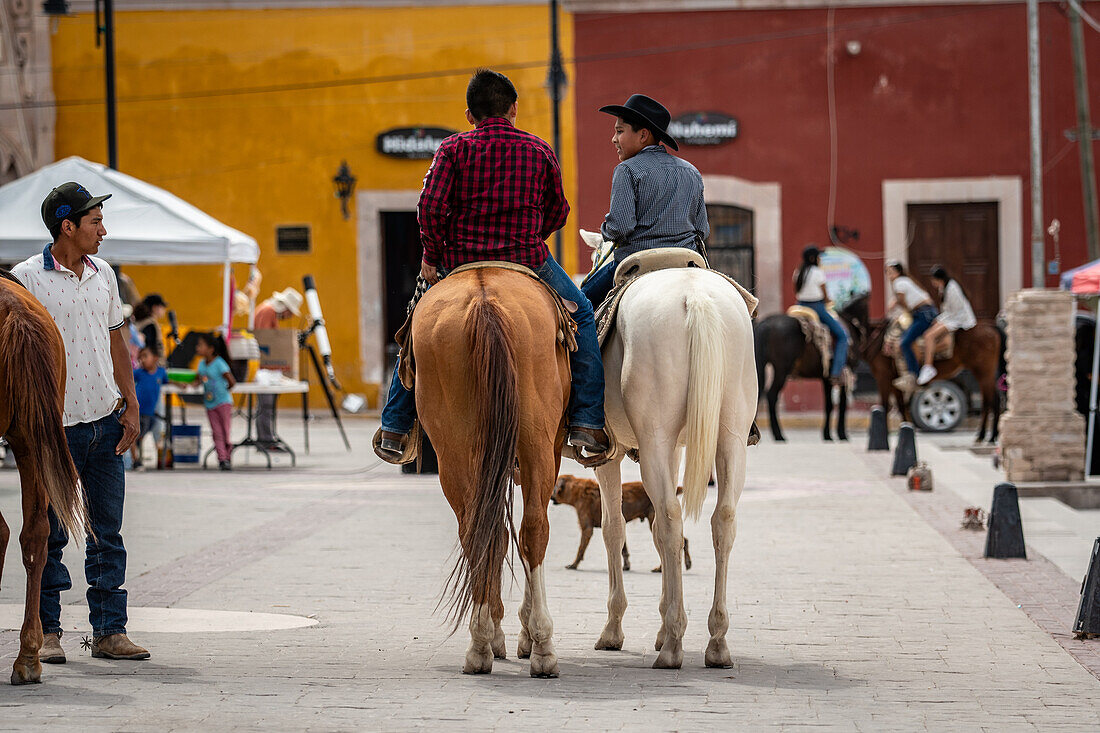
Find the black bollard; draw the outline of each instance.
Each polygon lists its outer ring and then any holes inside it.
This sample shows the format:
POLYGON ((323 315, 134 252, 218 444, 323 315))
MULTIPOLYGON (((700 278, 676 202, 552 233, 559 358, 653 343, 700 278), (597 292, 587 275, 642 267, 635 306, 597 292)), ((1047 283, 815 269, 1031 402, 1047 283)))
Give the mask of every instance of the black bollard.
POLYGON ((899 428, 898 441, 895 451, 891 476, 905 476, 910 468, 917 463, 914 426, 907 422, 903 422, 899 428))
POLYGON ((1018 500, 1017 488, 1012 483, 1002 483, 995 487, 992 505, 988 520, 987 539, 984 554, 985 558, 996 558, 1005 559, 1014 558, 1027 559, 1018 500))
POLYGON ((882 406, 876 406, 871 409, 870 417, 869 438, 867 451, 871 452, 878 451, 890 451, 886 411, 882 406))
POLYGON ((1079 639, 1100 637, 1100 536, 1094 542, 1089 568, 1082 584, 1081 598, 1074 627, 1075 636, 1079 639))

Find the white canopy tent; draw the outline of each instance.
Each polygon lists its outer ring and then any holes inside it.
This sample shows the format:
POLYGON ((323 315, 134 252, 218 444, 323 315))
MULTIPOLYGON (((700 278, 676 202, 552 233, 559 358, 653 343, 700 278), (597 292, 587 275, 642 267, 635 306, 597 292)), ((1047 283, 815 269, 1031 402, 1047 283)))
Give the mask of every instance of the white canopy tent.
POLYGON ((68 181, 78 182, 95 195, 114 194, 104 204, 106 235, 99 256, 113 264, 222 264, 224 268, 224 323, 228 326, 231 317, 230 288, 230 267, 232 263, 256 264, 260 250, 255 239, 222 223, 173 194, 143 181, 73 155, 0 187, 0 261, 18 262, 40 252, 51 239, 41 219, 41 202, 53 188, 68 181))

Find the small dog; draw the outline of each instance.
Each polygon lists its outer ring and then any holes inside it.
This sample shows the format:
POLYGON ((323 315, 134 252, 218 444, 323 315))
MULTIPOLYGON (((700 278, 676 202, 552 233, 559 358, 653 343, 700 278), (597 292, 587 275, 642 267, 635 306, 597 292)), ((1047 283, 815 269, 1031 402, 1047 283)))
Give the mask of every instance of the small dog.
MULTIPOLYGON (((575 507, 581 531, 581 538, 576 559, 566 568, 577 569, 591 538, 593 528, 601 527, 602 506, 598 481, 563 474, 557 480, 550 500, 555 504, 565 504, 575 507)), ((625 521, 648 520, 652 532, 654 508, 641 482, 627 482, 622 484, 622 509, 625 521)), ((688 540, 684 538, 684 569, 690 570, 692 563, 688 549, 688 540)), ((624 539, 623 552, 623 571, 630 571, 629 553, 624 539)), ((677 487, 677 495, 682 494, 682 487, 677 487)), ((662 567, 658 566, 652 572, 660 572, 662 567)))

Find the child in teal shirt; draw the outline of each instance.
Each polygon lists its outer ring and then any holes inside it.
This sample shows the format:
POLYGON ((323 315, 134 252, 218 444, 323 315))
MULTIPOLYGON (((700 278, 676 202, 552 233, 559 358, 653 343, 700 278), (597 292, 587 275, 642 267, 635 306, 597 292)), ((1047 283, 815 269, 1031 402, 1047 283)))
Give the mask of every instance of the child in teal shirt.
POLYGON ((207 410, 219 463, 220 470, 231 470, 231 454, 230 431, 232 412, 232 399, 229 391, 235 386, 236 382, 228 364, 228 357, 225 343, 221 336, 214 333, 201 333, 198 338, 195 352, 202 358, 198 368, 198 376, 204 387, 204 405, 207 410))

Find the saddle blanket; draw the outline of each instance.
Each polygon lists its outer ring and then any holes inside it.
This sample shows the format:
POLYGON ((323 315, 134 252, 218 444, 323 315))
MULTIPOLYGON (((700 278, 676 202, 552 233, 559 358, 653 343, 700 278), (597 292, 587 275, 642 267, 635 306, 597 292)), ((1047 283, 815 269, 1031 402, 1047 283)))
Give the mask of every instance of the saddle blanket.
MULTIPOLYGON (((908 312, 900 316, 892 319, 885 333, 883 347, 883 352, 895 358, 899 374, 905 374, 908 370, 901 352, 900 342, 911 322, 908 312)), ((955 341, 955 334, 949 331, 946 339, 933 355, 936 361, 952 359, 955 341)), ((920 360, 923 358, 925 338, 922 334, 914 344, 914 349, 920 360)))
POLYGON ((806 340, 816 348, 820 354, 824 374, 829 374, 833 355, 832 336, 828 328, 820 319, 817 313, 810 308, 798 305, 789 307, 786 314, 798 321, 806 340))
MULTIPOLYGON (((596 311, 595 316, 598 344, 602 347, 607 338, 613 330, 619 303, 627 290, 638 278, 647 273, 665 269, 692 267, 710 270, 705 258, 697 252, 683 248, 672 247, 641 251, 629 256, 616 268, 615 285, 596 311)), ((745 300, 750 316, 755 318, 758 302, 757 298, 732 278, 719 271, 711 269, 729 282, 745 300)))
MULTIPOLYGON (((577 350, 576 335, 577 325, 570 315, 570 304, 575 310, 575 304, 568 303, 532 270, 525 266, 505 261, 482 261, 463 265, 447 273, 441 279, 472 270, 493 268, 511 270, 525 275, 542 285, 555 305, 558 317, 558 327, 557 340, 569 353, 577 350)), ((408 306, 406 320, 395 336, 395 340, 399 346, 398 367, 398 375, 404 387, 409 390, 413 389, 415 378, 415 360, 413 355, 411 321, 416 307, 430 285, 418 275, 416 288, 408 306)))

